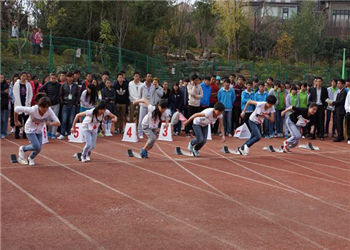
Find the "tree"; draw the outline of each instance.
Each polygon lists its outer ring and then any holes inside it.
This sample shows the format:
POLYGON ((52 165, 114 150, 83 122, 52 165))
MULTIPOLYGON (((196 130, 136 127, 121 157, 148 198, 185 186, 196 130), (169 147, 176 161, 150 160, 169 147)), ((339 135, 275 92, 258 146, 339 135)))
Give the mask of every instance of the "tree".
POLYGON ((290 20, 286 22, 286 26, 284 28, 288 35, 294 37, 293 44, 294 51, 296 52, 297 60, 307 59, 311 65, 313 65, 315 52, 320 43, 322 39, 322 36, 325 30, 326 21, 326 17, 324 13, 316 11, 316 6, 315 2, 309 1, 303 1, 301 5, 301 10, 299 14, 293 16, 290 20))
POLYGON ((194 27, 196 32, 198 32, 199 36, 200 48, 205 49, 208 45, 208 37, 209 35, 213 35, 216 23, 216 15, 214 15, 212 11, 213 7, 213 0, 203 0, 195 2, 194 7, 193 17, 194 21, 194 27))
POLYGON ((244 12, 244 0, 216 0, 214 6, 214 13, 218 13, 221 17, 220 24, 221 29, 227 43, 227 56, 228 60, 231 56, 231 53, 233 45, 235 50, 235 59, 238 63, 239 39, 243 24, 246 23, 246 20, 244 12))
POLYGON ((280 60, 281 64, 283 62, 287 63, 288 59, 290 56, 292 52, 292 49, 293 37, 289 36, 285 33, 284 32, 278 40, 277 38, 277 42, 276 45, 274 49, 276 54, 280 60))

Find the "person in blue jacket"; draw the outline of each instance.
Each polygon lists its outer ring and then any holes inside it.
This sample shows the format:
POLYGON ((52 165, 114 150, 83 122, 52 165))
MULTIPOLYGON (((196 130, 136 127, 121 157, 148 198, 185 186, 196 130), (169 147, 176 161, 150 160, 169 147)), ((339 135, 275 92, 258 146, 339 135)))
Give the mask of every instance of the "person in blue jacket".
POLYGON ((220 89, 218 93, 218 101, 222 103, 224 105, 225 109, 223 113, 223 123, 224 127, 225 135, 229 135, 227 136, 232 137, 232 112, 234 101, 235 103, 236 96, 235 92, 233 88, 230 88, 230 82, 229 78, 224 80, 223 88, 220 89))
MULTIPOLYGON (((254 101, 259 102, 265 102, 267 97, 269 94, 265 90, 265 86, 263 82, 259 82, 258 86, 258 90, 255 94, 254 97, 254 101)), ((269 120, 267 119, 265 119, 263 123, 263 130, 265 138, 269 138, 269 120)))
MULTIPOLYGON (((248 102, 248 101, 253 100, 254 102, 254 97, 255 93, 252 90, 252 83, 253 82, 249 81, 246 86, 246 89, 242 92, 241 97, 241 110, 243 110, 248 102)), ((254 110, 255 109, 254 105, 250 104, 246 109, 244 119, 243 117, 243 122, 246 123, 249 128, 249 124, 248 121, 250 116, 254 110)))
POLYGON ((201 83, 201 87, 203 92, 203 96, 200 101, 200 106, 202 110, 203 110, 209 107, 210 103, 211 88, 210 83, 210 77, 205 77, 204 81, 201 83))

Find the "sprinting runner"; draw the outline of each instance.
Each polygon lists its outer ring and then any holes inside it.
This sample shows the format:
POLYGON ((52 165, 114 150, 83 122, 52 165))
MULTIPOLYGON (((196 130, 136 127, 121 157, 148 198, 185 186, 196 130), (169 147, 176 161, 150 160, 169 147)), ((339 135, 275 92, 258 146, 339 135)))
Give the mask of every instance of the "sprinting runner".
POLYGON ((169 118, 166 111, 168 107, 168 102, 165 100, 160 100, 156 106, 150 105, 149 101, 145 99, 139 99, 141 100, 134 101, 133 104, 136 105, 142 103, 143 103, 145 108, 146 106, 148 110, 148 112, 144 117, 142 120, 141 124, 143 133, 145 133, 148 138, 148 139, 145 145, 141 150, 141 154, 140 152, 142 158, 148 158, 148 151, 153 147, 156 140, 156 133, 158 128, 161 121, 165 121, 166 123, 166 127, 168 127, 169 122, 169 118))
POLYGON ((222 103, 218 102, 214 105, 214 108, 208 108, 199 113, 193 115, 186 121, 185 121, 184 125, 190 124, 193 119, 193 130, 195 134, 195 139, 189 142, 188 147, 188 151, 192 152, 193 156, 198 157, 199 155, 199 150, 206 144, 208 132, 208 126, 212 125, 216 123, 217 119, 219 120, 219 125, 221 130, 223 142, 225 142, 225 136, 223 124, 223 117, 222 113, 225 111, 225 107, 222 103))
POLYGON ((317 104, 315 103, 311 103, 308 108, 300 108, 293 106, 289 107, 282 112, 282 116, 283 116, 288 112, 292 111, 292 113, 286 118, 286 122, 285 124, 289 131, 290 131, 291 137, 287 140, 285 140, 283 144, 283 148, 284 152, 291 152, 290 148, 293 148, 297 146, 301 137, 301 133, 300 130, 301 128, 306 126, 309 122, 312 127, 311 129, 312 133, 314 128, 315 122, 315 115, 317 111, 317 104))
POLYGON ((29 119, 26 121, 24 130, 30 142, 30 144, 26 146, 20 146, 19 149, 18 159, 17 159, 20 164, 28 164, 31 166, 35 166, 34 158, 40 153, 42 146, 42 130, 45 122, 47 126, 60 126, 60 121, 50 107, 51 103, 50 98, 39 92, 35 100, 38 104, 32 107, 18 106, 15 108, 14 117, 15 125, 19 127, 23 125, 18 121, 18 113, 25 113, 29 115, 29 119), (25 153, 25 152, 30 151, 33 151, 27 159, 25 153))
POLYGON ((76 132, 76 123, 80 118, 85 117, 82 123, 83 134, 85 138, 86 143, 81 154, 81 162, 86 163, 84 162, 90 161, 91 153, 94 148, 95 148, 96 144, 98 130, 99 126, 103 124, 105 119, 111 119, 112 123, 117 121, 117 117, 109 111, 106 107, 106 103, 102 100, 96 107, 77 114, 73 122, 72 128, 71 130, 72 134, 76 132))
POLYGON ((275 110, 274 106, 277 100, 275 96, 270 95, 266 98, 266 102, 258 102, 251 100, 247 102, 241 114, 241 118, 245 117, 245 111, 249 105, 255 105, 256 107, 252 114, 250 116, 248 121, 251 134, 251 136, 242 146, 238 148, 239 153, 245 156, 249 154, 249 148, 261 139, 261 125, 266 117, 272 124, 274 121, 274 114, 275 110))

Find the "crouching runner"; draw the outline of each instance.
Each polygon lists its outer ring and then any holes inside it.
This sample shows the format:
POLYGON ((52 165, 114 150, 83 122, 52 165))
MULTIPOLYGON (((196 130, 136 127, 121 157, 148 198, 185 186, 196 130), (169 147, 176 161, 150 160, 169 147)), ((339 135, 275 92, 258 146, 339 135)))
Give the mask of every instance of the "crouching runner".
POLYGON ((256 106, 255 110, 250 116, 248 121, 251 134, 251 136, 242 146, 238 148, 239 153, 245 156, 249 154, 249 148, 261 139, 261 131, 260 127, 266 117, 272 124, 274 121, 274 114, 275 110, 274 106, 277 100, 275 96, 271 95, 266 98, 266 102, 258 102, 251 100, 248 101, 245 106, 243 112, 242 110, 241 117, 244 118, 245 116, 245 112, 248 106, 252 104, 256 106))
POLYGON ((225 108, 222 103, 219 102, 214 105, 214 108, 208 108, 199 113, 192 115, 184 124, 185 126, 193 120, 193 130, 195 134, 195 139, 189 142, 188 147, 188 151, 192 152, 193 156, 198 157, 199 155, 199 150, 206 144, 208 132, 208 126, 212 125, 216 123, 217 119, 219 120, 219 125, 221 129, 222 138, 225 143, 225 135, 223 125, 223 117, 222 113, 224 112, 225 108))
POLYGON ((300 133, 301 128, 304 128, 307 124, 311 125, 311 131, 312 133, 314 129, 315 119, 315 115, 317 111, 317 105, 316 103, 312 103, 307 107, 309 108, 300 108, 293 106, 290 107, 284 110, 281 115, 284 116, 287 112, 292 111, 292 113, 287 117, 286 122, 285 124, 289 131, 291 135, 290 139, 285 140, 283 144, 283 148, 284 152, 291 152, 291 150, 289 149, 296 147, 299 143, 299 141, 301 137, 301 131, 300 133))
POLYGON ((143 119, 141 124, 142 126, 143 133, 145 133, 148 138, 148 139, 144 147, 142 148, 140 153, 142 158, 148 158, 148 151, 153 147, 156 140, 156 134, 160 124, 162 120, 166 122, 166 126, 168 127, 169 122, 169 118, 166 111, 168 107, 168 102, 165 100, 160 100, 156 106, 150 105, 147 99, 140 99, 140 100, 134 101, 133 104, 136 105, 140 103, 143 103, 146 108, 147 106, 148 112, 146 115, 143 119))
POLYGON ((106 107, 106 103, 102 100, 96 107, 83 112, 79 113, 75 116, 71 130, 72 134, 76 131, 76 123, 80 118, 85 117, 82 123, 83 134, 85 138, 86 143, 83 149, 81 157, 81 162, 84 163, 90 161, 91 151, 95 148, 99 126, 103 124, 104 120, 109 119, 113 122, 117 122, 117 117, 109 111, 106 107))
POLYGON ((51 101, 45 94, 39 93, 35 99, 38 104, 31 107, 17 106, 14 111, 14 117, 15 125, 19 127, 23 125, 18 121, 18 113, 25 113, 29 115, 29 119, 26 121, 24 130, 30 142, 30 144, 26 146, 19 146, 18 162, 21 164, 28 164, 31 166, 35 165, 34 158, 40 153, 42 146, 42 130, 45 122, 47 126, 60 126, 59 120, 55 114, 49 106, 51 105, 51 101), (24 153, 28 151, 32 151, 29 157, 27 159, 24 153))

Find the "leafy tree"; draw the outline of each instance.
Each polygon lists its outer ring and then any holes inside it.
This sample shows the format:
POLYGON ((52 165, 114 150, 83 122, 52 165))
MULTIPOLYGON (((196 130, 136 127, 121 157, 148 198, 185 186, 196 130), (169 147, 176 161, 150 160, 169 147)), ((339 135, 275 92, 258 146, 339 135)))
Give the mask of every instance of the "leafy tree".
POLYGON ((277 38, 277 42, 275 48, 274 47, 275 53, 278 57, 281 63, 283 62, 287 63, 288 59, 292 52, 292 49, 293 37, 289 36, 285 33, 284 32, 278 40, 277 38))

